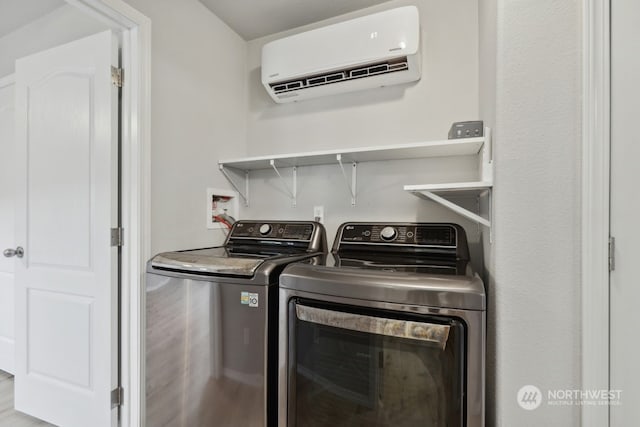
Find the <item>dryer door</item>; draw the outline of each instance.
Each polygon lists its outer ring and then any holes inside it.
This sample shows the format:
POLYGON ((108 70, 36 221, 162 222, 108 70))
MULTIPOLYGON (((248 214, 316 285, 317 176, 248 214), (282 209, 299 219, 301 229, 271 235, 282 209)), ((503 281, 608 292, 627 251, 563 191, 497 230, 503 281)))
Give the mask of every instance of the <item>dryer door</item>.
POLYGON ((295 366, 289 370, 289 425, 304 426, 449 426, 463 426, 465 421, 465 327, 462 321, 454 318, 420 315, 299 299, 292 299, 289 305, 289 322, 290 328, 289 359, 295 366))

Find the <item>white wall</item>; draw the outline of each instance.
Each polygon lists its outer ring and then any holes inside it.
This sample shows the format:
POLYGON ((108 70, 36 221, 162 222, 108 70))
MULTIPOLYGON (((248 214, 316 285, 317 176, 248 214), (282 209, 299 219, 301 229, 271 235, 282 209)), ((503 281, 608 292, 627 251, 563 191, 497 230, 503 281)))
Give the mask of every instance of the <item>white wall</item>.
MULTIPOLYGON (((171 1, 127 0, 131 5, 152 19, 152 118, 151 249, 153 253, 169 250, 220 244, 225 235, 220 231, 206 230, 206 187, 229 187, 217 169, 217 159, 224 157, 234 157, 246 154, 245 143, 246 98, 245 94, 246 54, 246 43, 197 0, 171 1)), ((33 53, 107 29, 105 25, 94 20, 73 6, 65 5, 46 16, 0 39, 0 76, 12 73, 14 59, 33 53)))
MULTIPOLYGON (((260 47, 273 36, 249 42, 249 62, 247 142, 251 155, 401 142, 444 137, 450 122, 480 117, 494 130, 494 156, 496 167, 495 209, 495 243, 490 246, 479 235, 475 226, 431 204, 401 194, 402 183, 471 178, 462 171, 470 166, 469 159, 444 159, 386 164, 362 164, 359 169, 359 204, 354 208, 349 207, 349 196, 336 166, 299 168, 299 207, 293 209, 278 180, 268 171, 257 173, 251 182, 252 206, 242 212, 249 217, 311 218, 313 204, 325 204, 330 237, 339 223, 349 219, 378 220, 453 220, 462 223, 470 235, 476 259, 484 254, 489 297, 488 400, 487 404, 488 426, 580 425, 579 407, 544 405, 534 411, 524 411, 516 404, 516 391, 525 384, 535 384, 545 393, 552 388, 580 388, 580 295, 579 291, 580 215, 580 147, 580 5, 574 0, 530 0, 518 2, 490 0, 479 2, 479 8, 468 2, 419 2, 425 35, 425 75, 419 84, 351 94, 280 106, 272 103, 259 83, 260 47), (474 53, 479 38, 480 50, 474 53)), ((408 3, 393 2, 369 11, 408 3)))
MULTIPOLYGON (((108 29, 106 25, 74 7, 68 5, 64 5, 50 13, 0 38, 0 77, 14 73, 16 59, 81 38, 108 29)), ((11 13, 11 11, 3 10, 2 13, 11 13)))
POLYGON ((453 0, 444 2, 435 0, 419 0, 413 1, 395 0, 367 9, 249 42, 249 78, 248 82, 249 110, 247 129, 248 149, 255 155, 276 152, 292 152, 345 146, 376 145, 445 138, 452 122, 477 118, 478 108, 477 0, 453 0), (287 104, 274 104, 260 83, 261 48, 268 41, 339 21, 413 3, 419 8, 422 34, 423 74, 420 82, 381 88, 287 104))
MULTIPOLYGON (((227 186, 214 165, 218 158, 406 142, 443 138, 452 121, 483 118, 494 128, 496 173, 495 204, 495 244, 485 250, 490 302, 487 426, 579 425, 579 407, 542 407, 530 412, 518 408, 515 396, 520 386, 531 383, 543 389, 580 388, 579 313, 579 208, 580 6, 576 0, 489 0, 477 3, 471 0, 416 0, 422 14, 425 74, 419 83, 282 105, 272 103, 259 82, 260 47, 272 37, 245 43, 194 0, 179 3, 128 0, 153 20, 153 143, 152 234, 154 251, 214 243, 218 236, 204 230, 202 193, 207 185, 227 186)), ((351 219, 374 220, 451 220, 465 224, 477 258, 483 254, 477 227, 436 206, 402 193, 402 184, 474 178, 467 173, 474 161, 470 158, 364 164, 359 167, 358 206, 353 209, 337 166, 299 168, 299 206, 293 209, 279 182, 270 171, 256 172, 251 182, 251 208, 241 210, 244 218, 311 218, 313 205, 325 204, 329 237, 340 222, 351 219)), ((395 1, 350 16, 411 3, 395 1)))
POLYGON ((496 168, 495 183, 495 243, 493 249, 493 264, 489 263, 490 335, 488 382, 489 395, 489 426, 580 426, 580 406, 550 406, 545 402, 536 410, 526 411, 517 406, 516 393, 521 387, 530 383, 539 387, 545 397, 549 389, 580 389, 580 191, 581 23, 581 2, 573 0, 489 0, 481 7, 481 87, 486 88, 482 93, 481 108, 483 117, 495 122, 494 156, 496 168))
MULTIPOLYGON (((527 412, 518 407, 515 397, 520 386, 533 383, 543 390, 580 387, 579 263, 580 243, 579 117, 580 105, 580 3, 575 0, 454 0, 445 2, 434 0, 394 1, 348 17, 411 3, 419 5, 422 20, 424 75, 418 83, 282 105, 273 104, 259 83, 260 48, 270 37, 246 43, 196 0, 172 1, 127 0, 152 20, 152 251, 218 244, 223 234, 205 229, 205 187, 229 187, 215 167, 217 159, 272 153, 387 144, 444 138, 452 121, 482 118, 493 128, 496 171, 495 204, 495 244, 484 251, 489 284, 488 426, 579 425, 579 407, 543 407, 527 412)), ((404 183, 471 179, 472 158, 362 164, 359 168, 358 206, 353 209, 337 166, 299 168, 299 206, 294 209, 271 172, 257 172, 251 183, 251 208, 241 210, 244 217, 310 219, 313 205, 325 205, 330 237, 340 222, 348 220, 453 220, 466 226, 478 264, 482 243, 477 227, 434 205, 401 192, 404 183)), ((13 58, 49 47, 6 37, 0 39, 0 75, 11 73, 13 58)), ((69 28, 79 12, 65 6, 66 12, 51 25, 36 25, 43 41, 50 42, 54 32, 69 28)))
POLYGON ((151 158, 151 246, 153 254, 161 251, 218 245, 224 237, 223 231, 206 229, 206 187, 229 187, 217 168, 217 159, 227 157, 236 157, 245 154, 245 104, 246 43, 197 0, 170 1, 144 0, 126 0, 133 6, 152 20, 152 71, 151 94, 152 101, 151 158))
MULTIPOLYGON (((477 4, 475 0, 420 0, 416 1, 395 1, 297 29, 248 42, 248 92, 247 151, 253 155, 394 144, 446 138, 451 122, 478 119, 478 27, 477 4), (272 101, 260 83, 261 47, 270 40, 347 19, 407 4, 417 4, 421 17, 423 73, 422 79, 416 83, 381 88, 281 105, 272 101)), ((479 228, 471 223, 430 202, 424 201, 402 191, 403 185, 454 180, 476 180, 474 158, 440 159, 360 164, 358 168, 358 201, 356 207, 351 207, 349 194, 338 165, 298 168, 298 206, 293 208, 282 186, 272 171, 256 172, 251 180, 251 206, 241 210, 244 218, 311 219, 314 205, 325 205, 326 223, 330 244, 339 224, 348 220, 411 221, 455 221, 466 227, 477 258, 481 261, 479 228)), ((283 176, 290 176, 290 169, 284 169, 283 176)))

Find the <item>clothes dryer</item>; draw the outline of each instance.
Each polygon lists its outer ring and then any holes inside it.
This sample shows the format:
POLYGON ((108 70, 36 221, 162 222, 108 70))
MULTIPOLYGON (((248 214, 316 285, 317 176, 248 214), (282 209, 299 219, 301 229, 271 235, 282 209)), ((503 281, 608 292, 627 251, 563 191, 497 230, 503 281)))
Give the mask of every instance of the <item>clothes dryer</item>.
POLYGON ((485 339, 486 307, 485 288, 480 277, 471 267, 466 236, 463 228, 455 224, 431 223, 346 223, 339 228, 329 262, 325 265, 290 264, 280 277, 279 426, 379 426, 484 427, 485 407, 485 339))

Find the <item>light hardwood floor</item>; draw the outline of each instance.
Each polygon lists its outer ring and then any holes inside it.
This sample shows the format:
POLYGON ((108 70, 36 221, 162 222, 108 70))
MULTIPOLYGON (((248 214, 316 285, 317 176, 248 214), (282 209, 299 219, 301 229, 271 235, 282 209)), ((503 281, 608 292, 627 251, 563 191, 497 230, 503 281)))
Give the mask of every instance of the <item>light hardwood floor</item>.
POLYGON ((41 427, 52 426, 52 425, 14 410, 14 383, 13 376, 5 372, 0 370, 0 427, 41 427))

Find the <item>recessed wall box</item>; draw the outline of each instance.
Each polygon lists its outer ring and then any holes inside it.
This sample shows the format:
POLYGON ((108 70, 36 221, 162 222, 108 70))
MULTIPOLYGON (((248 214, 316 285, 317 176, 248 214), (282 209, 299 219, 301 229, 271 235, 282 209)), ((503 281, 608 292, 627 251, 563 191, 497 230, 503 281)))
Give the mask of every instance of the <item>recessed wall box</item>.
POLYGON ((376 87, 398 84, 419 80, 421 76, 420 47, 420 29, 418 9, 414 6, 404 6, 301 33, 267 43, 262 47, 262 84, 276 103, 283 103, 376 87))
POLYGON ((232 228, 227 218, 228 216, 238 220, 238 215, 239 211, 238 206, 238 194, 237 192, 224 189, 214 188, 207 188, 207 203, 206 210, 207 214, 206 225, 207 229, 221 229, 232 228))

